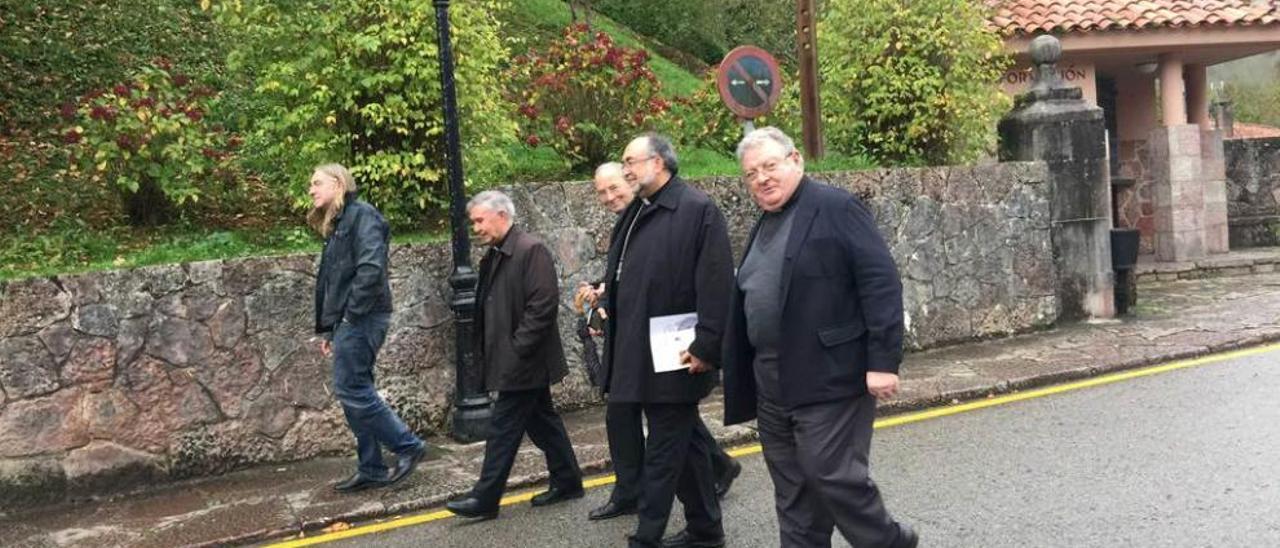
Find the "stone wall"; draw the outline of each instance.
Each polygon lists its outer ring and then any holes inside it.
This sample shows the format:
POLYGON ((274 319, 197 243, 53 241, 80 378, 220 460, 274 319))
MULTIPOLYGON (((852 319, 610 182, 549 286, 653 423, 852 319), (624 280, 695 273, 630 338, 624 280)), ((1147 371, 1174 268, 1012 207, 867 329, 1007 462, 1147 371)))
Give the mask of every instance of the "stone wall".
MULTIPOLYGON (((296 255, 207 262, 17 281, 0 284, 0 509, 137 486, 153 480, 217 473, 250 463, 293 460, 350 450, 351 440, 327 384, 330 373, 311 336, 315 256, 296 255)), ((1057 316, 1045 166, 1013 163, 979 167, 871 171, 828 175, 828 179, 863 196, 872 207, 904 276, 909 347, 919 348, 1034 329, 1051 324, 1057 316)), ((435 434, 447 427, 453 385, 452 328, 447 277, 451 265, 447 243, 394 247, 390 261, 397 309, 379 363, 379 386, 415 431, 435 434)), ((601 275, 613 216, 596 205, 589 185, 582 182, 522 185, 512 193, 524 225, 546 239, 558 259, 562 287, 561 333, 571 356, 571 377, 556 389, 557 403, 567 407, 599 402, 582 372, 569 302, 576 283, 601 275)), ((739 254, 757 212, 736 179, 722 178, 697 181, 721 204, 730 223, 735 252, 739 254)))
POLYGON ((1280 138, 1262 139, 1233 139, 1225 141, 1230 246, 1236 248, 1280 245, 1280 138))
POLYGON ((1140 232, 1139 252, 1143 255, 1151 255, 1155 253, 1155 235, 1156 229, 1155 214, 1156 206, 1153 168, 1149 142, 1145 140, 1120 141, 1118 148, 1120 157, 1120 177, 1134 181, 1134 185, 1120 194, 1120 202, 1116 208, 1120 216, 1116 226, 1127 228, 1138 228, 1140 232))

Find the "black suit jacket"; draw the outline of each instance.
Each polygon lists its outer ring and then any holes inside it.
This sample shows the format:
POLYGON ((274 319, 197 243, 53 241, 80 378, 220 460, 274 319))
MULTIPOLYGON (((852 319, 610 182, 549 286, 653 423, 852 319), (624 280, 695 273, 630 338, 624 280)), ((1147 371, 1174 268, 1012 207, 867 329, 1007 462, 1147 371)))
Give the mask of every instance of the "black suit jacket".
POLYGON ((507 391, 528 390, 546 387, 563 379, 567 371, 558 323, 559 290, 558 279, 552 254, 540 240, 513 226, 499 247, 493 249, 481 260, 476 309, 475 351, 481 366, 483 388, 488 391, 507 391))
POLYGON ((331 333, 344 316, 352 321, 374 313, 388 313, 393 309, 388 270, 389 226, 380 213, 372 205, 357 199, 357 193, 346 193, 344 208, 334 220, 334 229, 325 242, 318 271, 315 292, 315 333, 331 333))
POLYGON ((719 377, 715 370, 693 376, 685 370, 655 374, 649 342, 649 317, 697 312, 696 336, 689 348, 691 354, 718 367, 732 280, 732 258, 725 219, 708 195, 675 177, 647 205, 637 197, 614 224, 606 272, 608 324, 601 384, 612 402, 649 403, 692 403, 708 395, 719 377), (619 259, 630 221, 639 213, 621 268, 622 274, 618 282, 619 259))
MULTIPOLYGON (((866 206, 851 193, 804 177, 790 207, 795 207, 792 229, 787 241, 782 272, 779 372, 780 404, 789 408, 865 394, 867 371, 897 372, 902 357, 903 313, 901 284, 893 258, 866 206)), ((726 425, 755 419, 757 395, 753 365, 755 352, 748 340, 743 302, 744 295, 735 282, 729 323, 726 331, 723 363, 726 425)), ((754 227, 743 255, 748 254, 756 233, 754 227)))

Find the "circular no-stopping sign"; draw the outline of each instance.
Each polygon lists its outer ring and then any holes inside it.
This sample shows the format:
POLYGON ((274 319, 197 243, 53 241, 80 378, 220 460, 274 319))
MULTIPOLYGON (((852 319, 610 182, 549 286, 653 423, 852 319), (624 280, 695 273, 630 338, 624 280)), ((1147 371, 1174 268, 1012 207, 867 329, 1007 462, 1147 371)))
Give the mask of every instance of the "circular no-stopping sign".
POLYGON ((741 46, 732 50, 721 62, 717 71, 717 88, 722 99, 731 111, 743 118, 752 119, 765 115, 775 106, 780 96, 782 84, 778 63, 769 53, 756 46, 741 46))

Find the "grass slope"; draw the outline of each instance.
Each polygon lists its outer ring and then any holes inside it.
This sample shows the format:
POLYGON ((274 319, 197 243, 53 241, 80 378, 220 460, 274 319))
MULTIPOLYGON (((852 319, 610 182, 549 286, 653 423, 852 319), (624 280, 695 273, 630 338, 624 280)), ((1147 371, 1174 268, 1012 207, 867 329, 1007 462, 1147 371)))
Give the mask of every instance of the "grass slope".
MULTIPOLYGON (((504 31, 514 52, 525 50, 529 45, 544 41, 555 36, 572 21, 568 4, 563 0, 521 0, 513 3, 504 21, 509 28, 504 31)), ((651 67, 662 82, 666 93, 678 95, 688 95, 695 91, 700 83, 700 77, 684 67, 661 55, 657 50, 626 27, 598 13, 592 13, 591 20, 593 27, 608 33, 619 45, 635 48, 644 48, 652 54, 651 67)))

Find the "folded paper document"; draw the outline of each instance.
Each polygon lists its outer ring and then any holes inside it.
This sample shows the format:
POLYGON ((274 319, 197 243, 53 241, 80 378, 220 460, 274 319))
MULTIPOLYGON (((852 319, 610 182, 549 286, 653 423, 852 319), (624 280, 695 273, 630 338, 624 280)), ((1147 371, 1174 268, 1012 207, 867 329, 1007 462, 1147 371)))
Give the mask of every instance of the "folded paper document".
POLYGON ((696 335, 697 313, 687 313, 674 315, 654 317, 650 317, 650 342, 655 373, 660 373, 687 369, 690 365, 681 362, 680 356, 681 352, 687 350, 696 335))

